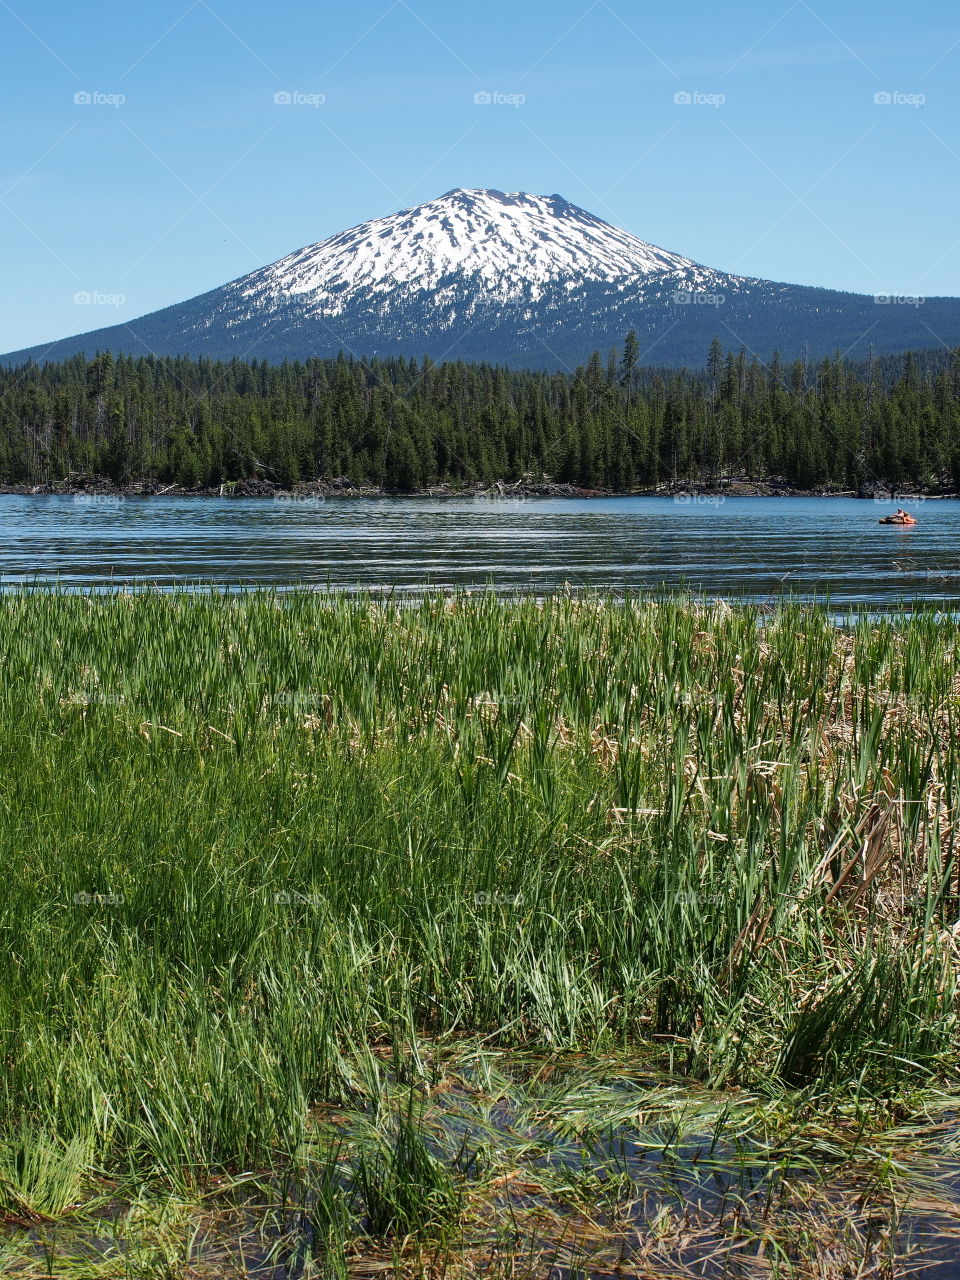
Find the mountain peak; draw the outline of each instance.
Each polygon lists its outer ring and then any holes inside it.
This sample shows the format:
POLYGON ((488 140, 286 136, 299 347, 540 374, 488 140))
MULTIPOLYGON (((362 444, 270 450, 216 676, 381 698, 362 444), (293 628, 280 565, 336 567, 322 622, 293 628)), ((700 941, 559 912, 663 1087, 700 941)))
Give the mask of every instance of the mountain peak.
POLYGON ((566 211, 572 211, 592 220, 601 221, 577 206, 560 194, 536 195, 522 191, 508 192, 492 188, 460 188, 452 189, 428 204, 438 204, 445 201, 451 201, 462 204, 480 205, 486 203, 490 203, 521 208, 548 208, 558 215, 566 211))
POLYGON ((246 300, 294 295, 319 313, 335 316, 348 308, 355 297, 397 296, 397 291, 435 296, 457 284, 458 291, 471 290, 483 303, 511 301, 521 296, 535 300, 554 287, 575 287, 586 282, 628 282, 644 277, 698 270, 691 261, 647 243, 577 207, 559 194, 543 196, 489 189, 455 188, 432 200, 362 224, 298 251, 236 283, 246 300))

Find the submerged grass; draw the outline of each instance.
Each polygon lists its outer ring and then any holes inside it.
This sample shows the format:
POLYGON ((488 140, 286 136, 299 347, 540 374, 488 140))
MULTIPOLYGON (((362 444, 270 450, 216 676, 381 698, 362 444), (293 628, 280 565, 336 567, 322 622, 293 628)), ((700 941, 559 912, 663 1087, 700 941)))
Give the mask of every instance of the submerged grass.
MULTIPOLYGON (((750 1095, 754 1121, 780 1134, 804 1132, 871 1133, 900 1118, 921 1090, 951 1085, 957 1046, 960 624, 921 607, 908 620, 832 622, 824 610, 786 603, 772 614, 680 601, 434 596, 415 603, 309 593, 83 595, 27 591, 0 598, 0 839, 6 876, 0 904, 0 1212, 16 1223, 56 1216, 111 1178, 129 1201, 155 1188, 193 1202, 218 1178, 299 1167, 332 1107, 369 1125, 346 1190, 330 1152, 314 1199, 315 1235, 348 1275, 350 1234, 449 1245, 483 1161, 447 1164, 421 1135, 422 1111, 409 1090, 434 1088, 437 1062, 453 1054, 546 1055, 543 1061, 615 1062, 656 1089, 656 1101, 602 1091, 606 1123, 632 1126, 676 1097, 750 1095), (385 1078, 407 1089, 405 1104, 383 1094, 385 1078)), ((599 1105, 583 1077, 581 1129, 593 1127, 599 1105)))

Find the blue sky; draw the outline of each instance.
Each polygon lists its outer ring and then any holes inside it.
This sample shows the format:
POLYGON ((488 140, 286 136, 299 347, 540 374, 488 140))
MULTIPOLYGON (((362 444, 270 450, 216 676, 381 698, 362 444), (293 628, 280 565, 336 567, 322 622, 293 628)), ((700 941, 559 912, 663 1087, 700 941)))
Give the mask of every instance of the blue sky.
POLYGON ((645 239, 726 271, 871 293, 960 294, 960 12, 953 3, 774 2, 641 4, 618 0, 490 0, 479 6, 439 0, 355 0, 347 5, 283 0, 157 0, 149 4, 0 1, 0 90, 4 111, 0 156, 1 352, 110 324, 188 298, 344 228, 465 185, 561 194, 645 239))

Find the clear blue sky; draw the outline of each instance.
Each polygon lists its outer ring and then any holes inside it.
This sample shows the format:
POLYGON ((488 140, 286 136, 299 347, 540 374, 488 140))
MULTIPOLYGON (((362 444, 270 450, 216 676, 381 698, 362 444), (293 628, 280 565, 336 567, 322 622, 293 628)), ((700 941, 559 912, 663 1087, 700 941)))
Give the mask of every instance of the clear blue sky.
POLYGON ((560 194, 645 239, 726 271, 867 292, 960 295, 960 13, 954 1, 849 0, 645 3, 600 0, 353 0, 348 4, 282 0, 156 0, 152 3, 0 0, 0 88, 4 111, 0 160, 1 352, 117 322, 193 296, 360 221, 420 202, 459 185, 560 194))

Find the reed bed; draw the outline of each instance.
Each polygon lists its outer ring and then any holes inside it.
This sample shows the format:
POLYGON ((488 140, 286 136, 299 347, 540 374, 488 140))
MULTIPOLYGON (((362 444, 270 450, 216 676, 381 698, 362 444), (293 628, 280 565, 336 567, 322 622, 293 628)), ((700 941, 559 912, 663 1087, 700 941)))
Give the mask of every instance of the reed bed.
MULTIPOLYGON (((751 1134, 770 1108, 847 1128, 895 1120, 927 1090, 951 1086, 957 1047, 960 624, 922 606, 901 621, 854 618, 837 627, 825 610, 786 602, 772 612, 679 600, 618 600, 561 594, 543 601, 463 594, 400 602, 388 596, 294 593, 89 595, 37 590, 0 597, 0 830, 6 879, 0 902, 0 1213, 21 1226, 56 1219, 104 1185, 194 1200, 220 1181, 302 1166, 331 1117, 364 1117, 375 1137, 351 1157, 351 1195, 315 1183, 311 1204, 329 1204, 324 1248, 356 1235, 417 1242, 466 1217, 475 1171, 436 1154, 422 1134, 422 1103, 468 1051, 585 1064, 618 1060, 646 1090, 626 1092, 604 1123, 633 1126, 668 1106, 672 1094, 751 1099, 751 1134), (417 1113, 383 1101, 403 1086, 417 1113)), ((597 1100, 585 1092, 580 1129, 595 1125, 597 1100)), ((402 1274, 439 1274, 435 1260, 402 1274)))

